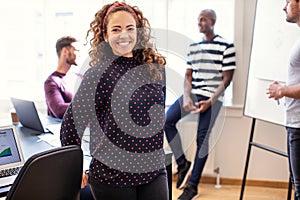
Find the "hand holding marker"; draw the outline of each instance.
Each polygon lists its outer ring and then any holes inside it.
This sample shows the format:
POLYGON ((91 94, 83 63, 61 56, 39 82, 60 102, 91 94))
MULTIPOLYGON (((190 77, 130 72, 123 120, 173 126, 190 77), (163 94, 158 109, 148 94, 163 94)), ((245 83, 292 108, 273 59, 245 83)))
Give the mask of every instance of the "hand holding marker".
MULTIPOLYGON (((277 101, 277 105, 280 105, 280 102, 278 98, 277 101)), ((278 84, 280 82, 277 81, 273 81, 278 84)))
POLYGON ((269 98, 275 98, 273 99, 277 101, 277 105, 280 105, 280 101, 279 98, 276 98, 277 94, 276 96, 276 91, 279 84, 279 82, 277 81, 273 81, 269 86, 268 90, 267 88, 267 93, 269 96, 269 98))

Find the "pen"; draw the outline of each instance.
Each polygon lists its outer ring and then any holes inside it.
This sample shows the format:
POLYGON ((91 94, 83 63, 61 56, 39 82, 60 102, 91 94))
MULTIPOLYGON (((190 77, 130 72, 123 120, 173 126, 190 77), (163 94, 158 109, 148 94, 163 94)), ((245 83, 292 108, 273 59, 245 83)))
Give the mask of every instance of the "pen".
MULTIPOLYGON (((280 102, 278 98, 277 101, 277 105, 280 105, 280 102)), ((278 81, 274 81, 275 84, 279 84, 279 82, 278 81)))

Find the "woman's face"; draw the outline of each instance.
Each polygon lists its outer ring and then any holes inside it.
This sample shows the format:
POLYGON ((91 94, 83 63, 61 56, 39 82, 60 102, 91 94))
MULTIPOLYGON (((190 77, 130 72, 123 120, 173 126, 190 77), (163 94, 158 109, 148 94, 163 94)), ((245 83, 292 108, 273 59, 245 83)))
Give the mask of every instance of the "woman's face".
POLYGON ((104 39, 108 42, 111 47, 114 54, 120 56, 128 57, 132 57, 133 55, 132 51, 137 41, 137 35, 136 22, 134 17, 129 13, 125 11, 117 11, 119 12, 112 13, 108 18, 107 29, 107 33, 104 39))

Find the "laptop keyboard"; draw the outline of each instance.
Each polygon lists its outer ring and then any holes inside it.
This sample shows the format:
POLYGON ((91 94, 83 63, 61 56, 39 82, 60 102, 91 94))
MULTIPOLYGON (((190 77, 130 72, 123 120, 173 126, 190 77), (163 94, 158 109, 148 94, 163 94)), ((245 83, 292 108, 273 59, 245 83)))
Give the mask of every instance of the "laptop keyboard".
POLYGON ((20 170, 22 167, 14 167, 16 168, 12 168, 1 170, 0 171, 0 178, 6 177, 18 174, 20 170))

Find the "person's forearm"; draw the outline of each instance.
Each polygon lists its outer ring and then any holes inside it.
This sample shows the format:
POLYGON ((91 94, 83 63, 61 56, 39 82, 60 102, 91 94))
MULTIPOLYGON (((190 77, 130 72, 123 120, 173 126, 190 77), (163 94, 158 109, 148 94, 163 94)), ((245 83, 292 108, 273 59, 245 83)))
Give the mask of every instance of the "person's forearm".
POLYGON ((191 92, 192 88, 192 71, 191 69, 187 69, 185 76, 184 83, 184 97, 190 97, 191 92))
POLYGON ((225 90, 226 89, 224 85, 225 84, 220 84, 213 96, 211 98, 212 103, 214 103, 217 99, 218 101, 218 99, 222 94, 225 90))
POLYGON ((296 84, 298 85, 282 86, 279 90, 279 95, 282 97, 287 97, 291 98, 300 99, 300 84, 296 84))
POLYGON ((185 79, 184 84, 184 96, 190 96, 190 94, 192 89, 191 80, 189 80, 185 79))
POLYGON ((63 103, 50 103, 49 105, 49 109, 53 112, 56 117, 61 119, 63 116, 70 103, 65 103, 61 102, 63 103))
POLYGON ((223 74, 223 79, 222 84, 219 85, 215 93, 211 98, 212 103, 213 103, 223 94, 225 90, 229 85, 232 80, 234 72, 234 70, 227 70, 229 71, 224 71, 223 74))

